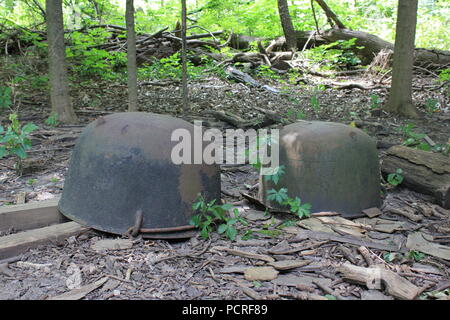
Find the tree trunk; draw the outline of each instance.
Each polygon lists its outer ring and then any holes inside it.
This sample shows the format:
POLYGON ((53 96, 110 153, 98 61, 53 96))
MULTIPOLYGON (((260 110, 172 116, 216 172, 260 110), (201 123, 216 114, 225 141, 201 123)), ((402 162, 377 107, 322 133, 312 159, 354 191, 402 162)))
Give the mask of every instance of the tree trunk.
POLYGON ((138 99, 137 76, 136 57, 136 37, 135 33, 134 12, 134 7, 133 0, 126 0, 126 17, 127 39, 127 64, 128 86, 128 111, 133 112, 138 111, 137 105, 138 99))
POLYGON ((186 37, 187 21, 187 15, 186 0, 182 0, 182 23, 181 27, 182 39, 182 96, 183 110, 186 114, 189 109, 188 93, 187 78, 187 61, 186 52, 187 42, 186 37))
POLYGON ((63 123, 72 123, 78 121, 70 101, 65 53, 63 16, 62 7, 62 0, 46 0, 46 11, 47 29, 49 70, 50 86, 50 93, 52 112, 58 114, 58 120, 63 123))
POLYGON ((399 0, 396 30, 396 35, 393 60, 393 70, 392 81, 389 98, 385 108, 387 111, 401 115, 417 118, 418 114, 412 100, 412 75, 414 59, 414 49, 417 15, 418 0, 399 0))
POLYGON ((344 24, 340 21, 336 15, 328 6, 325 2, 324 0, 316 0, 316 1, 321 7, 324 11, 331 26, 333 27, 333 22, 337 25, 339 29, 344 29, 346 28, 344 24))
POLYGON ((404 179, 401 185, 421 193, 430 195, 434 197, 436 203, 444 208, 450 209, 450 165, 449 158, 445 155, 413 149, 403 146, 393 146, 387 150, 386 155, 382 157, 381 171, 386 176, 392 173, 395 173, 397 169, 402 169, 404 179))
POLYGON ((287 0, 278 0, 278 7, 281 23, 284 33, 288 50, 292 50, 293 51, 297 48, 297 44, 295 31, 293 26, 291 17, 289 11, 287 0))

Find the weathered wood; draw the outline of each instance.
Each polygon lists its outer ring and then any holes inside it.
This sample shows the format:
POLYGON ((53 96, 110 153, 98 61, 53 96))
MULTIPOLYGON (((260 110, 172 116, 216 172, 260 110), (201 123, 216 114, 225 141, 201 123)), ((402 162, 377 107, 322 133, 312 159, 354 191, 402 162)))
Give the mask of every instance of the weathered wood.
MULTIPOLYGON (((394 50, 394 44, 389 42, 369 33, 345 29, 340 29, 332 28, 321 34, 321 38, 322 38, 330 42, 341 40, 349 40, 353 38, 357 39, 356 43, 357 47, 364 47, 355 51, 363 57, 365 58, 363 62, 367 64, 371 62, 376 55, 383 49, 387 49, 394 50)), ((450 63, 450 52, 443 50, 432 50, 420 48, 415 48, 415 56, 414 65, 421 65, 426 64, 445 65, 450 63)))
POLYGON ((289 240, 289 242, 295 242, 302 241, 305 239, 322 240, 337 241, 335 242, 347 243, 359 246, 365 246, 365 247, 394 252, 406 252, 406 250, 393 245, 390 245, 379 242, 375 242, 364 238, 358 238, 350 235, 342 236, 330 233, 317 231, 303 230, 297 234, 297 236, 289 240))
POLYGON ((365 285, 370 289, 381 289, 383 284, 386 289, 387 293, 399 299, 406 300, 413 300, 419 293, 420 289, 412 283, 393 272, 377 266, 375 267, 366 268, 353 265, 348 263, 345 263, 339 267, 337 271, 341 272, 344 279, 356 283, 365 285))
POLYGON ((410 148, 403 146, 393 146, 387 150, 386 154, 382 160, 381 170, 385 176, 391 173, 395 173, 398 168, 403 170, 402 174, 404 178, 402 185, 415 191, 433 196, 436 203, 445 208, 450 208, 450 161, 449 157, 441 154, 423 151, 410 148))
POLYGON ((59 199, 54 199, 39 202, 10 206, 5 206, 0 208, 0 232, 5 232, 11 229, 17 231, 21 231, 48 226, 52 224, 67 222, 70 221, 58 211, 57 207, 59 199))
POLYGON ((220 251, 224 251, 228 253, 228 254, 235 255, 246 258, 253 259, 262 260, 271 263, 271 262, 275 262, 275 259, 267 255, 257 254, 253 252, 238 250, 225 247, 218 246, 213 248, 214 249, 220 251))
POLYGON ((83 226, 75 222, 68 222, 60 224, 22 232, 6 236, 0 237, 0 259, 5 259, 9 257, 15 256, 24 252, 31 248, 35 248, 43 244, 60 241, 88 230, 89 228, 83 226))
POLYGON ((450 261, 450 246, 446 246, 431 242, 431 241, 427 240, 425 234, 420 232, 416 232, 408 235, 406 246, 408 249, 415 250, 437 257, 450 261))
POLYGON ((57 296, 51 297, 46 300, 79 300, 83 298, 89 293, 102 286, 108 279, 108 277, 105 277, 95 282, 85 285, 79 288, 74 289, 70 291, 57 296))

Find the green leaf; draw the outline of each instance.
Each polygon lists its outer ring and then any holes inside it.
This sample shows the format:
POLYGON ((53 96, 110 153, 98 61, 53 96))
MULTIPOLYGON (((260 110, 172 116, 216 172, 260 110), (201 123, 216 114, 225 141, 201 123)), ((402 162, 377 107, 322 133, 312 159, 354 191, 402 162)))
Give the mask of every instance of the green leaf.
POLYGON ((230 240, 234 241, 237 235, 237 230, 233 227, 228 227, 226 234, 230 240))
POLYGON ((221 234, 225 232, 226 230, 227 232, 228 226, 227 224, 221 224, 218 229, 218 233, 221 234))
POLYGON ((39 127, 36 125, 32 123, 27 123, 27 124, 23 126, 21 131, 24 133, 28 134, 38 129, 39 127))
POLYGON ((204 226, 201 230, 200 234, 202 238, 206 239, 209 238, 209 228, 206 226, 204 226))
POLYGON ((233 207, 233 205, 229 204, 223 204, 221 207, 223 210, 228 211, 232 209, 233 207))
POLYGON ((7 152, 6 147, 2 146, 0 146, 0 158, 2 158, 7 155, 8 155, 8 150, 7 152))

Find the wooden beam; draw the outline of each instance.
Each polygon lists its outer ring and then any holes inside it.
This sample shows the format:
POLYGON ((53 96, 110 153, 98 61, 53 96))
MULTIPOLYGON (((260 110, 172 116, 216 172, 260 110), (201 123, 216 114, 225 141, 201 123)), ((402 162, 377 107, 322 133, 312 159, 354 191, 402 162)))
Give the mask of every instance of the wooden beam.
POLYGON ((5 232, 11 229, 17 231, 21 231, 48 226, 52 224, 67 222, 70 221, 58 211, 57 207, 59 199, 53 199, 39 202, 17 205, 0 207, 0 232, 5 232))
POLYGON ((52 242, 57 242, 79 234, 90 229, 75 222, 68 222, 51 226, 40 228, 0 237, 0 259, 4 259, 21 254, 29 249, 38 247, 40 245, 52 242))

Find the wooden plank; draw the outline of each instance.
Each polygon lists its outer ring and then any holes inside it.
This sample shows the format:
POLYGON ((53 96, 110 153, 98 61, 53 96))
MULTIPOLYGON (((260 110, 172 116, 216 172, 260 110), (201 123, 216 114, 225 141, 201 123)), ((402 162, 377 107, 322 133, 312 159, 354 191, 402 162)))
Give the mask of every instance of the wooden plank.
POLYGON ((52 224, 67 222, 69 220, 60 213, 57 208, 59 197, 58 199, 54 199, 26 204, 0 207, 0 232, 6 232, 12 228, 16 231, 21 231, 48 226, 52 224))
POLYGON ((38 247, 40 245, 52 242, 60 241, 75 235, 77 235, 88 229, 90 229, 75 222, 69 222, 41 228, 40 228, 0 237, 0 259, 4 259, 21 254, 29 249, 38 247))

